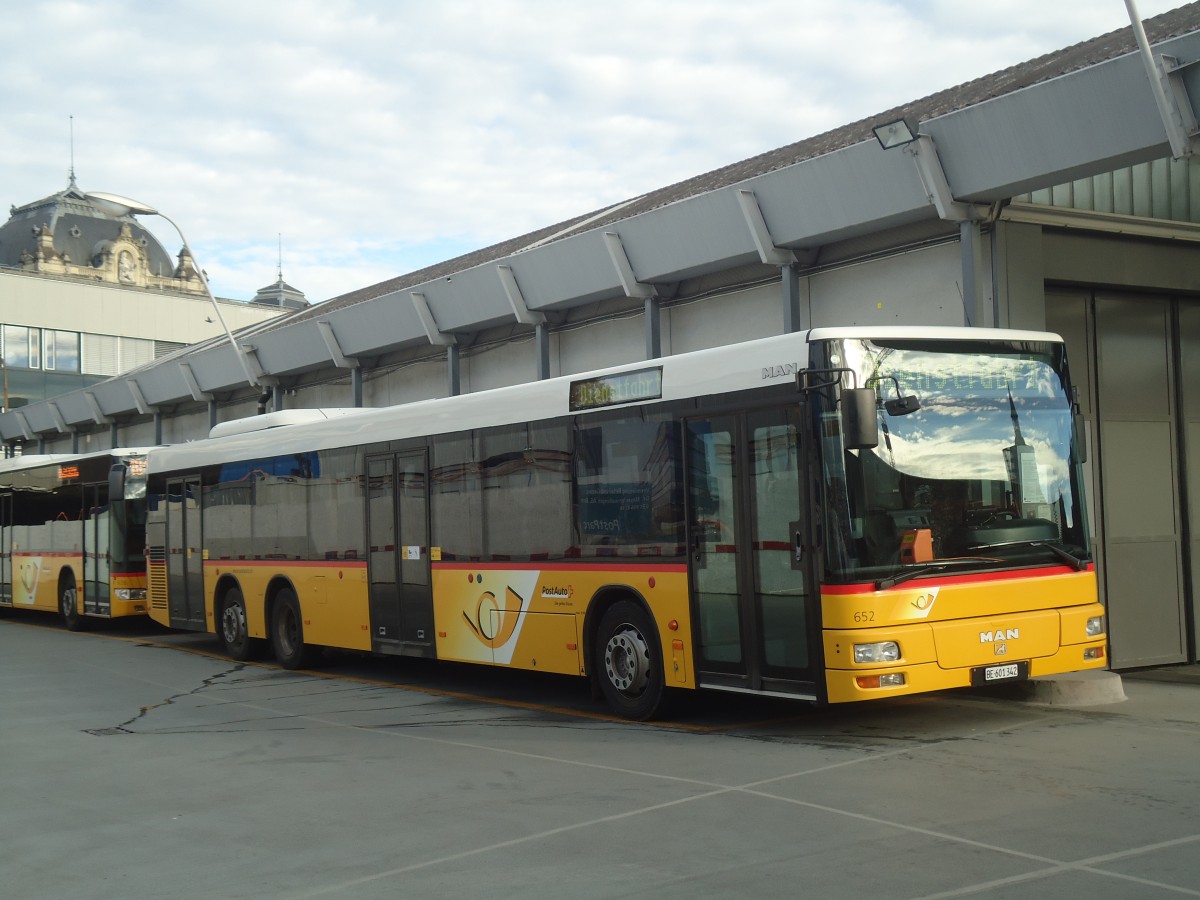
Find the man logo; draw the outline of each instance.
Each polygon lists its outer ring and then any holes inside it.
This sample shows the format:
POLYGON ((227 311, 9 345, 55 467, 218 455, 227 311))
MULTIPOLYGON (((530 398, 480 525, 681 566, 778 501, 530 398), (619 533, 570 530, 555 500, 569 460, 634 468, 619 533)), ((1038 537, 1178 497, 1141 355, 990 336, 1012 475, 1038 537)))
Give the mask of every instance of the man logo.
POLYGON ((785 363, 787 364, 766 366, 762 367, 762 379, 765 380, 787 376, 795 375, 799 370, 799 363, 785 363))
POLYGON ((980 643, 985 643, 1000 642, 1010 640, 1019 640, 1019 628, 1012 628, 1010 629, 998 629, 994 631, 985 631, 979 633, 980 643))

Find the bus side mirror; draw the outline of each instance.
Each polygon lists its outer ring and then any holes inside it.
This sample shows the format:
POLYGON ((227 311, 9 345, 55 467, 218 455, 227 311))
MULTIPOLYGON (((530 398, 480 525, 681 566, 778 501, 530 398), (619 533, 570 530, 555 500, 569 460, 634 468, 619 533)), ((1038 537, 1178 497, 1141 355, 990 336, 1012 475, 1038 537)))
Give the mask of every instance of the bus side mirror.
POLYGON ((877 401, 875 390, 871 388, 844 388, 841 393, 841 416, 844 444, 847 449, 869 449, 878 446, 877 401))

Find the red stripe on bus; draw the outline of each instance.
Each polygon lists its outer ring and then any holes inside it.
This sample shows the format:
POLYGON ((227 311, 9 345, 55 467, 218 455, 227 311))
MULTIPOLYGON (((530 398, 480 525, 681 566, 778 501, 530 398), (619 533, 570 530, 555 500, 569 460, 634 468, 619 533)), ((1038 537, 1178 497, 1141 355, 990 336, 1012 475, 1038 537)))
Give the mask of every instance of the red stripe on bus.
MULTIPOLYGON (((1034 577, 1035 578, 1057 576, 1065 574, 1076 574, 1076 570, 1069 566, 1025 568, 1000 572, 991 572, 922 578, 904 582, 884 591, 896 591, 918 587, 1014 580, 1034 577)), ((820 592, 827 595, 851 595, 878 592, 873 583, 845 584, 821 585, 820 592)), ((1089 563, 1084 571, 1094 571, 1094 565, 1089 563)))
POLYGON ((597 565, 585 562, 542 562, 538 561, 509 563, 444 561, 431 563, 434 569, 450 571, 536 570, 541 571, 604 571, 615 570, 641 572, 687 572, 687 566, 683 563, 652 564, 631 562, 623 562, 618 565, 603 564, 597 565))
POLYGON ((366 562, 358 560, 307 560, 261 559, 249 560, 243 559, 212 559, 203 561, 205 566, 213 567, 217 566, 228 567, 271 567, 275 568, 290 567, 351 568, 366 568, 366 562))

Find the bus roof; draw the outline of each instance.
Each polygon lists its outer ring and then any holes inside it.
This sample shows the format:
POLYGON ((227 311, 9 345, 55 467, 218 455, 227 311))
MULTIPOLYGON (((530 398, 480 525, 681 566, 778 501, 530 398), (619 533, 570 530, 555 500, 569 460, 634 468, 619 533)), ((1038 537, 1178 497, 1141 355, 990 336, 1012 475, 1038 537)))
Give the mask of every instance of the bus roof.
POLYGON ((624 373, 662 368, 661 396, 621 405, 628 407, 794 383, 797 372, 808 364, 808 343, 826 339, 921 338, 951 342, 987 340, 1061 342, 1059 336, 1044 332, 957 327, 851 326, 792 333, 585 372, 443 398, 424 400, 388 407, 357 410, 358 415, 312 416, 310 421, 272 427, 269 421, 258 427, 230 427, 230 433, 158 449, 149 456, 148 472, 192 471, 207 466, 231 462, 527 422, 570 415, 569 400, 572 383, 624 373))
POLYGON ((19 471, 50 465, 74 464, 86 460, 104 457, 111 457, 125 459, 131 456, 146 456, 154 447, 140 447, 136 448, 119 448, 81 453, 27 454, 0 460, 0 473, 19 471))

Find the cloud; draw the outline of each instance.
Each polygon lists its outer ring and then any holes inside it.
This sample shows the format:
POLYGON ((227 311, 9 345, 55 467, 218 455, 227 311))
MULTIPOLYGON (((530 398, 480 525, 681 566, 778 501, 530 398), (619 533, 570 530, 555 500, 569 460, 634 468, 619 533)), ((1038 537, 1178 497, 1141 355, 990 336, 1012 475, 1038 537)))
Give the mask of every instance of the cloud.
MULTIPOLYGON (((5 21, 7 50, 0 62, 7 114, 0 123, 0 183, 11 204, 22 204, 65 188, 69 159, 68 116, 74 116, 75 165, 81 187, 128 195, 162 209, 181 224, 219 294, 244 299, 275 278, 277 235, 283 234, 285 278, 315 300, 324 299, 746 158, 1127 24, 1121 5, 1083 1, 982 3, 783 0, 616 0, 590 5, 530 0, 425 3, 414 0, 183 0, 165 5, 119 0, 46 0, 5 21)), ((167 225, 147 220, 170 248, 178 243, 167 225)), ((1147 18, 1174 4, 1142 1, 1147 18)))

